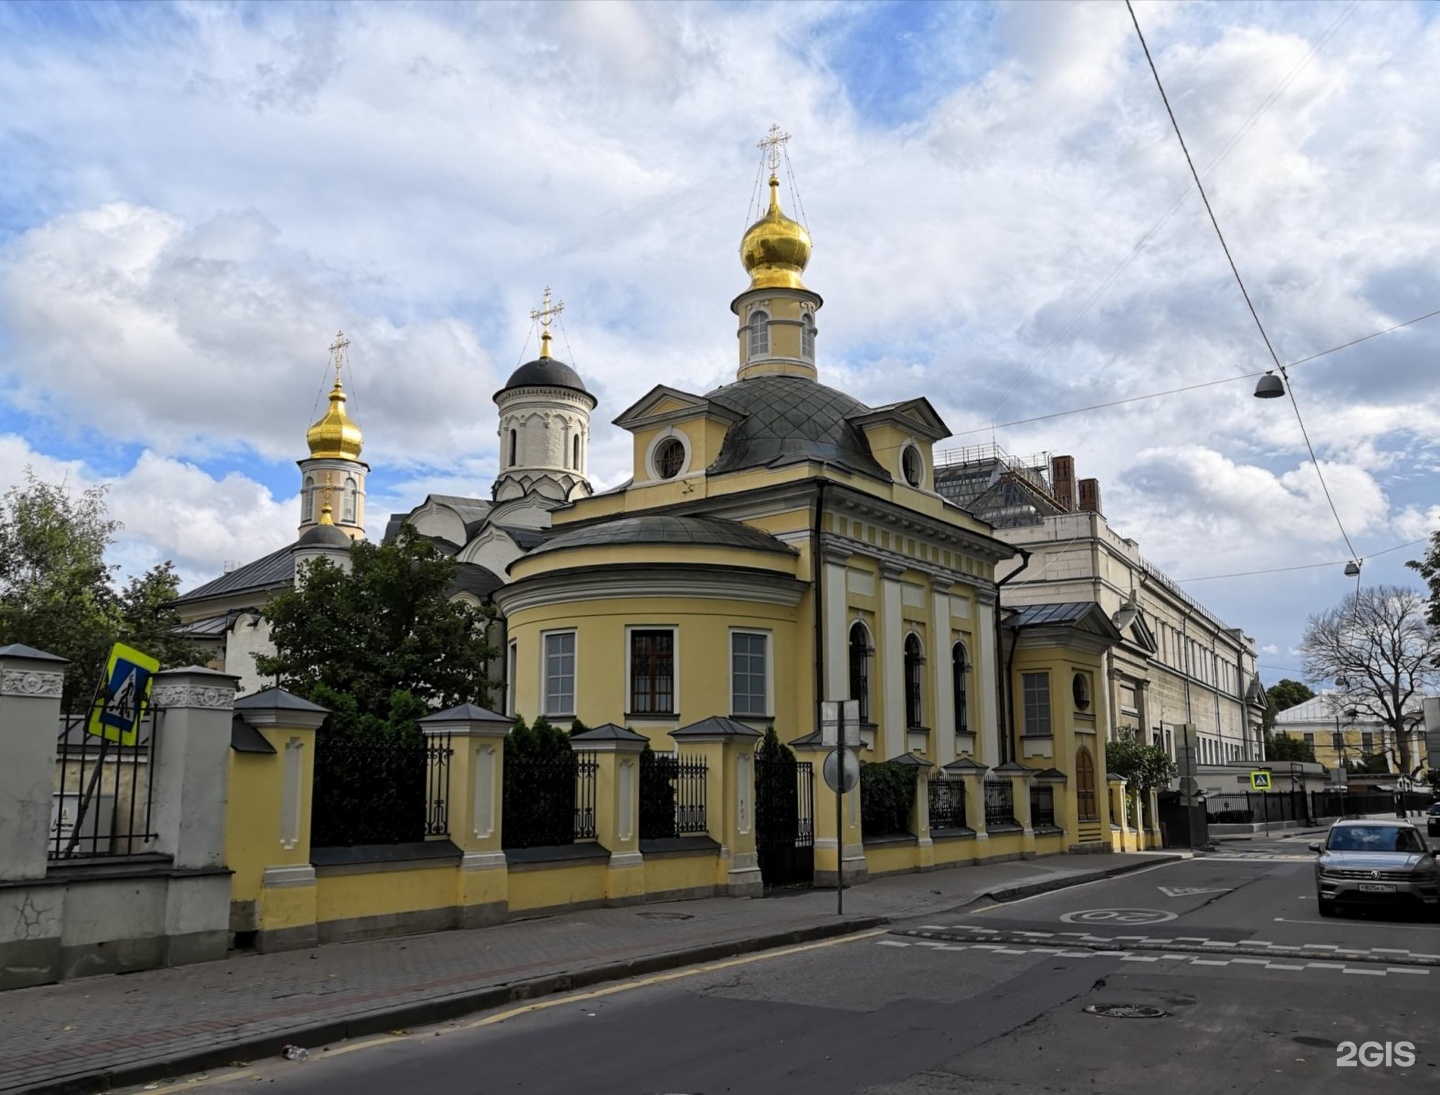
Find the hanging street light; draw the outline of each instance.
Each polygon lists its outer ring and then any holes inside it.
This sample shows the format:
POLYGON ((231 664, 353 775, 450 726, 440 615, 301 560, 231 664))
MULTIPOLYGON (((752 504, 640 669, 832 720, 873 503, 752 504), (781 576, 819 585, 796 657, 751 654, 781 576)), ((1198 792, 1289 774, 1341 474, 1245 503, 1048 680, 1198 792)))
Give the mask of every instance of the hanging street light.
POLYGON ((1267 371, 1259 380, 1253 394, 1257 398, 1267 399, 1272 398, 1279 398, 1285 394, 1285 388, 1281 377, 1275 375, 1273 371, 1267 371))

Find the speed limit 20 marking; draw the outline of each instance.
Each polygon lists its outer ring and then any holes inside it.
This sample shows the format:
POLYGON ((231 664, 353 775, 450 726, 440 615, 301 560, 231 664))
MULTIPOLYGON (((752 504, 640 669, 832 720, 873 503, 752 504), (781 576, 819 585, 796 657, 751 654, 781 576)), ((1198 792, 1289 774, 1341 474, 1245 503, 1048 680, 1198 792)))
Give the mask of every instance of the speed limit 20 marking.
POLYGON ((1158 924, 1177 919, 1178 913, 1163 910, 1128 908, 1112 908, 1075 911, 1061 915, 1060 920, 1065 923, 1088 925, 1130 926, 1158 924))

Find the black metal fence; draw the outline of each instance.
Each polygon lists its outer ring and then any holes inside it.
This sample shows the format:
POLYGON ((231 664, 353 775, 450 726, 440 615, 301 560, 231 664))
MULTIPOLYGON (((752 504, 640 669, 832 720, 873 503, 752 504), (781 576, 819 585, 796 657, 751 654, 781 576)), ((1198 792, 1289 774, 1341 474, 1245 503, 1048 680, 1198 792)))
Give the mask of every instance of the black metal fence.
POLYGON ((418 842, 429 836, 448 836, 449 761, 453 753, 449 736, 433 736, 418 740, 347 740, 320 735, 316 745, 311 837, 313 848, 418 842))
POLYGON ((47 851, 49 860, 135 855, 152 852, 156 836, 152 821, 154 750, 163 718, 162 709, 149 708, 139 722, 134 744, 124 744, 87 733, 88 715, 80 714, 63 716, 57 743, 56 781, 47 851))
POLYGON ((1029 791, 1032 829, 1056 829, 1053 786, 1048 784, 1032 784, 1029 791))
POLYGON ((1351 792, 1347 788, 1307 792, 1301 791, 1251 792, 1208 796, 1206 800, 1207 821, 1211 824, 1256 824, 1286 822, 1307 822, 1323 818, 1351 817, 1371 814, 1398 813, 1402 808, 1408 813, 1422 812, 1431 799, 1429 793, 1351 792))
POLYGON ((1014 816, 1013 787, 1009 780, 987 780, 984 785, 985 801, 985 817, 987 830, 1006 827, 1019 828, 1018 823, 1014 816))
POLYGON ((963 780, 942 778, 929 781, 929 823, 931 830, 942 830, 967 828, 965 785, 963 780))
POLYGON ((764 885, 770 887, 808 883, 814 879, 814 818, 813 767, 810 762, 801 762, 788 758, 770 758, 757 754, 755 761, 756 787, 756 851, 764 885))
POLYGON ((707 764, 703 758, 691 758, 647 750, 641 754, 640 775, 639 836, 643 841, 707 832, 706 799, 707 764))
POLYGON ((559 846, 596 838, 596 778, 599 765, 593 753, 575 752, 570 754, 546 758, 505 758, 502 820, 502 848, 515 848, 559 846))

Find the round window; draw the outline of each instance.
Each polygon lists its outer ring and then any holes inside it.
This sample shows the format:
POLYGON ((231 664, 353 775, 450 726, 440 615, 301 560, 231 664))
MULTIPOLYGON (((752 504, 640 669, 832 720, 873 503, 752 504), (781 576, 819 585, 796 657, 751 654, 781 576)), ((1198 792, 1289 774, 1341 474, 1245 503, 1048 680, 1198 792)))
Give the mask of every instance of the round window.
POLYGON ((686 453, 684 445, 678 438, 670 437, 662 441, 655 451, 654 461, 659 478, 668 479, 676 477, 684 467, 686 453))
POLYGON ((923 464, 918 450, 912 446, 908 446, 903 450, 901 458, 902 470, 905 481, 912 487, 919 487, 923 480, 923 464))
POLYGON ((1091 702, 1088 678, 1083 673, 1076 673, 1073 678, 1072 688, 1074 703, 1077 710, 1083 711, 1088 709, 1091 702))

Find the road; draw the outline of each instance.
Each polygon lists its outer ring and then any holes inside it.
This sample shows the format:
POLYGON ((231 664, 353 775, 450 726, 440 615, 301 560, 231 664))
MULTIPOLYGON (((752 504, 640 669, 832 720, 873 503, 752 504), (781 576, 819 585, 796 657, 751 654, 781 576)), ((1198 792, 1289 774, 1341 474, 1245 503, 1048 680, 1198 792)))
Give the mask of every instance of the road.
POLYGON ((281 1093, 570 1093, 580 1087, 590 1095, 721 1095, 925 1095, 1078 1092, 1120 1095, 1379 1091, 1399 1083, 1440 1088, 1440 922, 1396 915, 1322 921, 1314 911, 1312 868, 1303 841, 1277 839, 1228 846, 1225 852, 1007 904, 964 909, 860 936, 692 968, 420 1030, 311 1050, 308 1062, 266 1061, 144 1090, 254 1093, 257 1080, 281 1093), (1156 1009, 1156 1017, 1117 1017, 1085 1011, 1090 1006, 1156 1009))

